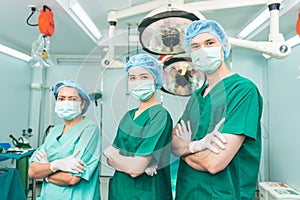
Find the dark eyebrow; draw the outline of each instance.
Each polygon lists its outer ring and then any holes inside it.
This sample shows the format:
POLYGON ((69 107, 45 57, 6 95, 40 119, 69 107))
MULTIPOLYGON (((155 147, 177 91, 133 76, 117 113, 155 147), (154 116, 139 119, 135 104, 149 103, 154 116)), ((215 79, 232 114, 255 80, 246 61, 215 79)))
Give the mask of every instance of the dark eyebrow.
POLYGON ((213 38, 207 38, 209 39, 205 40, 205 42, 216 41, 216 38, 215 38, 211 37, 213 38))
MULTIPOLYGON (((216 38, 212 37, 207 39, 204 41, 206 43, 211 41, 215 42, 216 40, 216 38)), ((197 45, 199 44, 199 42, 194 42, 190 44, 192 45, 190 46, 197 45)))

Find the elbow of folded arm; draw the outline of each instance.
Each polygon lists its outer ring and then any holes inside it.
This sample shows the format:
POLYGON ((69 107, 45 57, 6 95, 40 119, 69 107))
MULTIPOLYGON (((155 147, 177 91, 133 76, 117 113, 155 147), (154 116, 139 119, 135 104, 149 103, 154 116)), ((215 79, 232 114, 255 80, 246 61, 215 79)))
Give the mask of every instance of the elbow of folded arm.
POLYGON ((124 168, 124 171, 122 172, 124 172, 133 178, 136 178, 142 174, 143 174, 146 168, 146 166, 141 166, 138 165, 134 166, 127 166, 125 170, 124 168))
POLYGON ((74 185, 78 184, 81 180, 81 178, 80 177, 72 176, 71 180, 68 182, 68 184, 73 186, 74 185))
POLYGON ((125 172, 133 178, 136 178, 142 174, 143 174, 145 170, 133 168, 131 169, 127 169, 126 171, 128 172, 125 172))
POLYGON ((211 174, 216 174, 220 172, 225 169, 226 166, 221 165, 223 164, 217 163, 206 163, 206 165, 204 166, 207 171, 211 174))
POLYGON ((138 173, 130 172, 132 173, 128 173, 132 178, 136 178, 142 174, 143 173, 138 173))
POLYGON ((28 177, 32 179, 38 178, 42 178, 38 176, 37 177, 37 172, 36 174, 33 168, 33 167, 30 166, 28 170, 28 177))
POLYGON ((28 177, 31 178, 31 179, 36 178, 35 175, 29 167, 28 173, 28 177))

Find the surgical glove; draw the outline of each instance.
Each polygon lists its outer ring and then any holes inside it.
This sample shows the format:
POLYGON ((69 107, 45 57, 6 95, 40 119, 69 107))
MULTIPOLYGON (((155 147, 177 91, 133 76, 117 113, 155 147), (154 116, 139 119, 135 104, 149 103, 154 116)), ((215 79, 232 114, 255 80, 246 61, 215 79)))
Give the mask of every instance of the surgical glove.
POLYGON ((157 174, 157 170, 155 170, 159 167, 157 165, 155 166, 147 167, 145 171, 145 172, 148 176, 152 176, 157 174))
POLYGON ((203 150, 207 148, 208 149, 217 154, 219 153, 219 150, 211 143, 215 143, 219 148, 224 149, 225 149, 225 147, 223 143, 225 143, 227 142, 225 138, 219 131, 220 126, 224 123, 225 119, 223 118, 215 127, 213 131, 200 140, 191 142, 189 145, 189 151, 192 153, 198 152, 203 150))
POLYGON ((111 158, 112 154, 117 153, 118 154, 119 153, 119 149, 116 148, 112 146, 107 147, 104 151, 103 154, 103 155, 110 160, 113 160, 111 158))
POLYGON ((178 136, 185 141, 187 141, 187 142, 191 141, 192 132, 191 130, 190 121, 187 121, 187 127, 184 121, 182 120, 181 119, 181 124, 179 123, 177 124, 176 135, 178 136))
POLYGON ((47 155, 45 151, 46 150, 41 150, 37 152, 36 151, 35 157, 35 161, 39 163, 47 163, 49 162, 48 159, 47 155))
POLYGON ((79 159, 74 157, 76 157, 79 153, 79 150, 77 150, 74 154, 70 156, 63 159, 61 159, 55 160, 50 163, 50 170, 54 172, 58 171, 59 170, 67 172, 76 173, 82 173, 85 169, 85 163, 79 159))

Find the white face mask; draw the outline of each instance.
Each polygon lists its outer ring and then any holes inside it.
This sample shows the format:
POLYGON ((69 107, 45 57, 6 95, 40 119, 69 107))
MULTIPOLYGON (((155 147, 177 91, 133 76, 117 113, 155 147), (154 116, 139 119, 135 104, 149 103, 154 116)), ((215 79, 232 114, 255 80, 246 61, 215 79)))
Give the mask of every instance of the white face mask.
POLYGON ((195 51, 192 51, 191 54, 192 61, 194 65, 200 68, 200 70, 206 73, 213 73, 220 65, 222 61, 221 56, 221 47, 210 47, 208 48, 201 48, 195 51))
POLYGON ((82 111, 81 107, 81 103, 83 102, 71 101, 57 101, 55 107, 55 111, 58 116, 66 120, 71 120, 75 118, 76 116, 80 115, 82 111))
POLYGON ((132 81, 128 82, 129 91, 131 92, 133 96, 139 100, 144 101, 148 100, 153 94, 155 92, 154 81, 155 80, 135 80, 137 81, 132 81))

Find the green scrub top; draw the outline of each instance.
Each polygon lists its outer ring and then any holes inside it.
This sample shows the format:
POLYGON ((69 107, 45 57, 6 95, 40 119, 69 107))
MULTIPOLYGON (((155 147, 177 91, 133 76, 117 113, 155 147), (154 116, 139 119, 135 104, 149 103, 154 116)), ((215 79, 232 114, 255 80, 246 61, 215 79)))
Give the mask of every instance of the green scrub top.
POLYGON ((241 134, 246 136, 244 143, 226 168, 217 174, 211 174, 207 172, 198 171, 189 166, 181 158, 179 166, 176 193, 176 200, 196 199, 215 200, 253 200, 254 198, 259 168, 261 152, 261 126, 260 122, 262 113, 262 98, 255 84, 249 80, 237 74, 235 74, 224 79, 220 82, 203 98, 202 94, 207 86, 204 86, 195 92, 191 97, 182 116, 183 121, 190 120, 193 134, 193 140, 199 140, 212 131, 218 122, 225 116, 225 124, 219 129, 221 133, 236 134, 241 134))
POLYGON ((116 171, 110 181, 109 186, 109 200, 156 200, 165 200, 172 199, 170 176, 170 168, 169 168, 172 132, 172 120, 167 110, 160 105, 157 104, 149 108, 143 112, 135 119, 133 119, 135 113, 137 109, 133 109, 126 113, 120 122, 117 132, 116 138, 114 139, 113 146, 119 149, 122 156, 143 156, 154 155, 150 165, 157 165, 158 167, 157 174, 153 176, 149 176, 145 173, 135 178, 133 178, 124 172, 116 171))
POLYGON ((80 150, 80 153, 76 156, 86 164, 86 168, 83 173, 75 174, 69 173, 73 175, 81 177, 81 181, 77 184, 73 186, 61 186, 43 181, 41 192, 37 199, 49 200, 58 199, 81 199, 100 200, 100 185, 99 176, 101 148, 101 140, 98 126, 93 122, 85 117, 84 119, 71 128, 61 136, 65 124, 61 124, 53 127, 47 136, 44 143, 38 148, 32 156, 29 162, 34 162, 35 153, 43 148, 47 153, 49 162, 67 157, 73 154, 76 150, 80 150))

